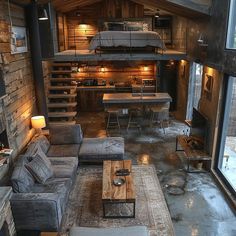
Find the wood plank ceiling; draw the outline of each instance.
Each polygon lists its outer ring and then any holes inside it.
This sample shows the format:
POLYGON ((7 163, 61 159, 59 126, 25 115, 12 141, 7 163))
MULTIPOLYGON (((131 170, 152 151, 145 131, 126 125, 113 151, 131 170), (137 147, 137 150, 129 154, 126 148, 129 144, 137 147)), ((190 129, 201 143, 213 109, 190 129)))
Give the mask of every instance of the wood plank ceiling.
MULTIPOLYGON (((205 16, 210 15, 209 12, 210 6, 205 5, 196 3, 196 1, 190 0, 154 0, 132 0, 132 1, 145 6, 143 7, 154 11, 157 9, 159 9, 170 12, 170 13, 178 15, 189 18, 196 18, 205 16)), ((107 0, 51 0, 50 2, 51 2, 56 10, 63 13, 69 12, 92 4, 104 1, 104 2, 107 0)), ((30 3, 30 0, 17 0, 17 2, 22 4, 26 4, 30 3)), ((39 5, 40 4, 46 3, 50 1, 48 0, 38 0, 39 5)), ((121 1, 119 0, 113 0, 115 5, 117 1, 121 1)), ((209 0, 203 0, 209 2, 209 0)))

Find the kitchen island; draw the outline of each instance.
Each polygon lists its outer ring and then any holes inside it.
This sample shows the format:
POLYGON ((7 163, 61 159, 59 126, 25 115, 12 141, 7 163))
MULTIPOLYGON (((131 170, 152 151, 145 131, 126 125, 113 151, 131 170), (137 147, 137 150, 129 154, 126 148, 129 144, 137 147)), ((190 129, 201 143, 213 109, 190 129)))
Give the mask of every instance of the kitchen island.
POLYGON ((125 108, 130 106, 137 105, 142 105, 140 106, 147 105, 157 105, 161 103, 169 103, 173 100, 172 99, 168 93, 111 93, 109 94, 107 93, 103 95, 103 103, 105 108, 107 107, 114 106, 125 107, 125 108))

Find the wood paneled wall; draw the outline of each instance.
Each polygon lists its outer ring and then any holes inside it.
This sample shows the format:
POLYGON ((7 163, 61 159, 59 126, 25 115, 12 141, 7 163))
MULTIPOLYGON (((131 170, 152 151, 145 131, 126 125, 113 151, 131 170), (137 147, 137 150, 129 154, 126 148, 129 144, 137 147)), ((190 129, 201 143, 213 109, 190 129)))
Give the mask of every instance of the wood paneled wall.
POLYGON ((135 83, 134 78, 136 78, 139 80, 136 82, 141 82, 141 79, 155 79, 156 75, 155 76, 156 65, 152 62, 146 62, 142 63, 138 62, 132 62, 131 66, 123 63, 116 62, 112 63, 106 62, 105 63, 97 65, 91 66, 80 65, 80 72, 74 73, 73 77, 78 78, 76 79, 81 80, 87 78, 96 78, 100 79, 105 80, 108 85, 110 81, 111 82, 116 82, 114 83, 126 82, 135 83), (101 68, 104 68, 104 71, 101 71, 101 68))
POLYGON ((92 37, 97 33, 100 26, 101 21, 109 19, 109 21, 118 19, 143 18, 144 16, 144 10, 143 5, 138 4, 128 0, 118 0, 120 1, 112 0, 104 0, 104 1, 93 4, 68 13, 66 16, 62 14, 58 13, 58 31, 59 51, 70 49, 74 49, 81 50, 88 49, 89 44, 92 37), (81 16, 76 16, 78 12, 81 16), (86 24, 80 24, 84 22, 86 24))
MULTIPOLYGON (((13 158, 17 155, 30 139, 34 132, 31 128, 30 121, 32 114, 35 114, 36 109, 35 102, 35 89, 32 74, 31 57, 30 52, 17 54, 11 54, 10 45, 10 25, 7 2, 0 0, 0 68, 3 72, 3 78, 5 83, 7 95, 1 99, 2 111, 2 114, 6 122, 6 126, 10 148, 14 149, 13 158)), ((25 26, 24 9, 15 5, 11 5, 11 18, 13 26, 25 26)))

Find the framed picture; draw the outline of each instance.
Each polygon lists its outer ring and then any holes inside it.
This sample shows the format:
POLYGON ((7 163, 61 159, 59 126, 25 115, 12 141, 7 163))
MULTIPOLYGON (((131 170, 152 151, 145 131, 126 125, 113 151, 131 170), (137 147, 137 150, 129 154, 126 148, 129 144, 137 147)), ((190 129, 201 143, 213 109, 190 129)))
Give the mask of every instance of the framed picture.
POLYGON ((208 100, 211 100, 212 95, 213 81, 213 77, 211 75, 205 74, 204 83, 204 88, 203 88, 205 96, 206 96, 208 100))
POLYGON ((12 26, 11 39, 11 54, 23 53, 28 51, 27 44, 27 39, 26 28, 24 27, 12 26))

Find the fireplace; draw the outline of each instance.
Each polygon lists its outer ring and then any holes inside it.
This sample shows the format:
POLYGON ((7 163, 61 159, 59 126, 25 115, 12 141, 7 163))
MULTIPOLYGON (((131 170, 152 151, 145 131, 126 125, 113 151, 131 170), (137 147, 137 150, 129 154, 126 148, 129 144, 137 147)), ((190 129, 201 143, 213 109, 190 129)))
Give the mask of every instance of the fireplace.
POLYGON ((0 70, 0 98, 6 94, 5 85, 3 77, 3 73, 1 69, 0 70))
MULTIPOLYGON (((0 150, 3 146, 5 148, 9 148, 9 144, 6 130, 5 130, 1 132, 0 135, 0 150)), ((0 235, 1 236, 1 233, 0 235)))

